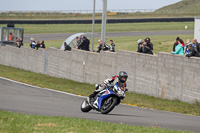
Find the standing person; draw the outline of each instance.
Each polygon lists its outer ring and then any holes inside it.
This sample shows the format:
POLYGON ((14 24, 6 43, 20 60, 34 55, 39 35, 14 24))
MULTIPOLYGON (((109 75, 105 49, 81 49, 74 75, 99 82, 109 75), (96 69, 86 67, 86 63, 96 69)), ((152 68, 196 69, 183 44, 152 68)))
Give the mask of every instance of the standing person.
POLYGON ((97 52, 100 53, 101 50, 106 51, 108 51, 110 48, 108 45, 101 40, 98 40, 99 46, 96 48, 98 48, 97 52))
POLYGON ((23 39, 21 37, 19 40, 21 46, 23 46, 23 39))
POLYGON ((80 49, 79 45, 83 42, 83 40, 82 35, 79 35, 77 43, 77 47, 75 48, 80 49))
POLYGON ((114 40, 110 40, 110 45, 111 43, 110 50, 111 52, 115 52, 115 45, 113 41, 114 40))
POLYGON ((43 40, 40 45, 40 48, 44 48, 45 49, 46 48, 44 42, 44 40, 43 40))
POLYGON ((147 47, 149 47, 153 52, 153 44, 151 42, 149 37, 148 37, 145 39, 147 43, 147 47))
POLYGON ((143 43, 142 39, 140 39, 137 41, 138 45, 138 51, 136 52, 143 52, 143 50, 141 46, 143 43))
POLYGON ((178 44, 175 48, 175 52, 172 51, 171 54, 173 54, 184 55, 183 48, 182 44, 181 44, 180 40, 178 40, 178 44))
POLYGON ((13 41, 14 37, 12 33, 10 33, 8 37, 9 42, 10 41, 13 41))
POLYGON ((40 45, 40 41, 37 41, 37 42, 36 46, 35 46, 37 50, 39 49, 41 44, 40 45))
POLYGON ((197 43, 197 39, 193 39, 193 43, 194 47, 198 52, 199 54, 200 52, 200 47, 198 41, 197 43))
POLYGON ((35 49, 36 43, 34 38, 32 38, 31 41, 30 47, 33 49, 35 49))
POLYGON ((181 38, 177 37, 176 40, 176 41, 173 46, 173 52, 175 52, 175 48, 178 44, 178 40, 181 38))
POLYGON ((78 49, 85 50, 85 51, 89 51, 89 46, 90 42, 84 35, 82 41, 78 46, 78 49))

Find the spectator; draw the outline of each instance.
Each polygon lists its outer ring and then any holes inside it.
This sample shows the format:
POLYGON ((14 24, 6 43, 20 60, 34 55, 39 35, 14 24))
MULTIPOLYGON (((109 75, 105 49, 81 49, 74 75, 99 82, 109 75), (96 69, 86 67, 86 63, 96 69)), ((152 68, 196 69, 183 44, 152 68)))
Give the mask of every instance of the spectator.
POLYGON ((184 50, 185 45, 182 39, 179 39, 179 41, 183 48, 184 50))
POLYGON ((89 51, 89 47, 90 41, 84 36, 82 39, 81 43, 78 45, 78 49, 85 50, 85 51, 89 51))
POLYGON ((33 49, 35 49, 36 43, 33 37, 31 40, 30 48, 31 47, 33 49))
POLYGON ((79 37, 77 35, 76 39, 76 43, 77 42, 75 46, 74 47, 74 48, 78 48, 78 43, 79 37))
POLYGON ((111 44, 110 50, 111 52, 115 52, 115 45, 113 41, 114 40, 110 40, 110 44, 111 44))
POLYGON ((171 54, 175 54, 184 55, 183 48, 182 44, 181 43, 179 38, 178 43, 178 44, 175 48, 175 52, 172 51, 171 54))
POLYGON ((12 41, 13 41, 14 37, 11 32, 8 37, 9 39, 7 40, 12 41))
POLYGON ((193 48, 193 45, 190 40, 191 39, 187 39, 187 43, 186 41, 184 49, 184 54, 189 54, 189 51, 188 46, 191 44, 193 48))
POLYGON ((175 52, 175 48, 178 44, 178 40, 181 38, 177 37, 176 40, 176 41, 173 46, 173 52, 175 52))
POLYGON ((40 41, 37 41, 36 45, 35 46, 36 49, 38 50, 39 49, 41 44, 40 45, 40 41))
POLYGON ((200 53, 197 51, 198 50, 191 45, 193 44, 189 44, 188 47, 188 51, 189 49, 190 53, 186 54, 186 57, 192 57, 190 56, 200 57, 200 53))
POLYGON ((97 52, 100 53, 101 50, 106 51, 108 51, 110 48, 108 45, 101 40, 98 40, 99 45, 98 48, 97 52))
POLYGON ((143 52, 143 50, 141 46, 143 43, 142 39, 140 39, 137 41, 138 45, 138 51, 136 52, 143 52))
POLYGON ((76 48, 80 49, 79 45, 83 42, 83 40, 82 35, 79 35, 77 43, 77 47, 76 48))
POLYGON ((14 46, 20 48, 21 46, 20 42, 18 40, 15 45, 14 43, 14 46))
POLYGON ((69 50, 67 51, 71 51, 71 47, 65 42, 64 43, 64 47, 65 47, 64 51, 69 50))
POLYGON ((153 52, 153 45, 150 41, 150 38, 148 36, 145 40, 146 43, 147 41, 147 45, 145 46, 149 47, 153 52))
POLYGON ((46 48, 44 42, 44 40, 43 40, 40 45, 40 48, 44 48, 45 49, 46 48))
POLYGON ((14 41, 14 46, 17 46, 17 42, 19 42, 19 39, 17 37, 15 43, 14 41))
POLYGON ((197 39, 193 39, 193 43, 194 47, 198 52, 199 53, 200 52, 200 48, 198 47, 200 47, 197 41, 197 39))
POLYGON ((19 40, 21 46, 23 46, 23 39, 21 37, 19 40))
POLYGON ((141 44, 142 52, 143 53, 148 54, 152 54, 153 56, 153 53, 151 49, 147 46, 147 42, 145 42, 141 44))

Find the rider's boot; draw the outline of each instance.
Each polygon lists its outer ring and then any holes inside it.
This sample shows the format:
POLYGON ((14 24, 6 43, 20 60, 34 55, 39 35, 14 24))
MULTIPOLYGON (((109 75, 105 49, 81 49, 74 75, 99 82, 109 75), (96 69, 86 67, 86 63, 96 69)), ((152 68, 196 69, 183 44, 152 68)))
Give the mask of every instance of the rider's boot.
POLYGON ((96 88, 94 92, 90 95, 89 96, 89 103, 90 103, 92 98, 94 98, 99 92, 99 87, 101 86, 96 84, 95 86, 96 88))

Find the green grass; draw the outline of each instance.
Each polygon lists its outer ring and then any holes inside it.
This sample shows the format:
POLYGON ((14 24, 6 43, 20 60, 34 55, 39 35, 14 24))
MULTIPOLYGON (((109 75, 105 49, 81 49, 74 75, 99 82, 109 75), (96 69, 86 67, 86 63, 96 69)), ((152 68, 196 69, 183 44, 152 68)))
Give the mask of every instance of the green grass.
POLYGON ((106 122, 99 121, 95 121, 84 119, 73 118, 63 117, 52 117, 33 115, 29 115, 14 113, 2 111, 0 111, 0 133, 31 133, 29 132, 36 133, 88 133, 144 133, 142 132, 149 133, 192 133, 188 131, 179 131, 164 129, 153 127, 131 126, 132 125, 117 124, 106 122))
MULTIPOLYGON (((185 41, 188 39, 193 39, 193 35, 163 35, 161 36, 148 36, 150 37, 152 42, 154 45, 154 53, 163 52, 171 52, 173 47, 173 45, 177 36, 178 36, 184 40, 185 41)), ((107 42, 110 46, 109 41, 110 39, 114 40, 114 42, 116 45, 117 50, 124 50, 133 51, 137 51, 137 40, 139 39, 143 39, 147 37, 145 36, 132 36, 130 37, 111 37, 107 39, 107 42)), ((46 40, 45 43, 47 48, 50 47, 55 47, 60 48, 64 40, 46 40)), ((101 38, 95 38, 94 43, 94 50, 97 50, 98 43, 96 42, 101 38)), ((25 43, 25 47, 30 47, 29 44, 30 43, 25 43)))
MULTIPOLYGON (((188 30, 194 30, 194 22, 163 22, 161 23, 157 22, 153 22, 151 23, 125 23, 111 24, 107 24, 107 32, 122 32, 141 31, 158 31, 177 30, 184 30, 186 24, 188 26, 188 30)), ((90 24, 55 24, 43 25, 37 24, 39 25, 25 24, 16 24, 15 27, 24 28, 24 34, 31 34, 50 33, 72 33, 87 32, 91 32, 92 30, 92 25, 90 24)), ((101 24, 95 24, 95 32, 100 32, 101 30, 101 24)), ((3 26, 8 26, 6 25, 1 24, 0 27, 3 26)))
MULTIPOLYGON (((65 79, 57 78, 41 74, 35 73, 29 71, 21 70, 16 68, 0 65, 0 76, 18 81, 36 86, 58 90, 67 92, 79 95, 86 96, 90 95, 94 90, 95 89, 94 85, 83 83, 81 83, 65 79)), ((200 116, 200 106, 199 102, 196 101, 192 104, 181 102, 177 100, 172 100, 174 101, 154 97, 150 96, 126 92, 126 97, 123 103, 135 106, 141 107, 150 108, 158 110, 163 110, 172 112, 185 113, 183 114, 195 115, 200 116)))
POLYGON ((157 10, 156 12, 159 13, 164 12, 168 13, 165 11, 169 11, 167 12, 172 14, 176 13, 180 13, 179 14, 183 13, 187 14, 185 13, 189 14, 192 13, 196 13, 200 12, 200 7, 199 9, 200 1, 198 0, 183 0, 179 2, 171 5, 166 6, 157 10))

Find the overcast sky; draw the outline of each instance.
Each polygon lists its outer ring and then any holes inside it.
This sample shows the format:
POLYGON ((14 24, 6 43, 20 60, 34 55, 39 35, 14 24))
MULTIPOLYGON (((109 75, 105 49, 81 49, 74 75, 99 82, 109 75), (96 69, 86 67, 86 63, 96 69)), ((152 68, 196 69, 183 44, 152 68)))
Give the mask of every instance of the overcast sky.
MULTIPOLYGON (((10 1, 4 0, 0 0, 1 4, 1 6, 0 10, 16 10, 20 11, 29 10, 92 10, 93 8, 93 0, 8 0, 10 1)), ((157 9, 164 6, 175 3, 180 1, 182 0, 107 0, 108 2, 108 10, 111 9, 157 9)), ((96 0, 96 9, 102 10, 102 0, 96 0)))

